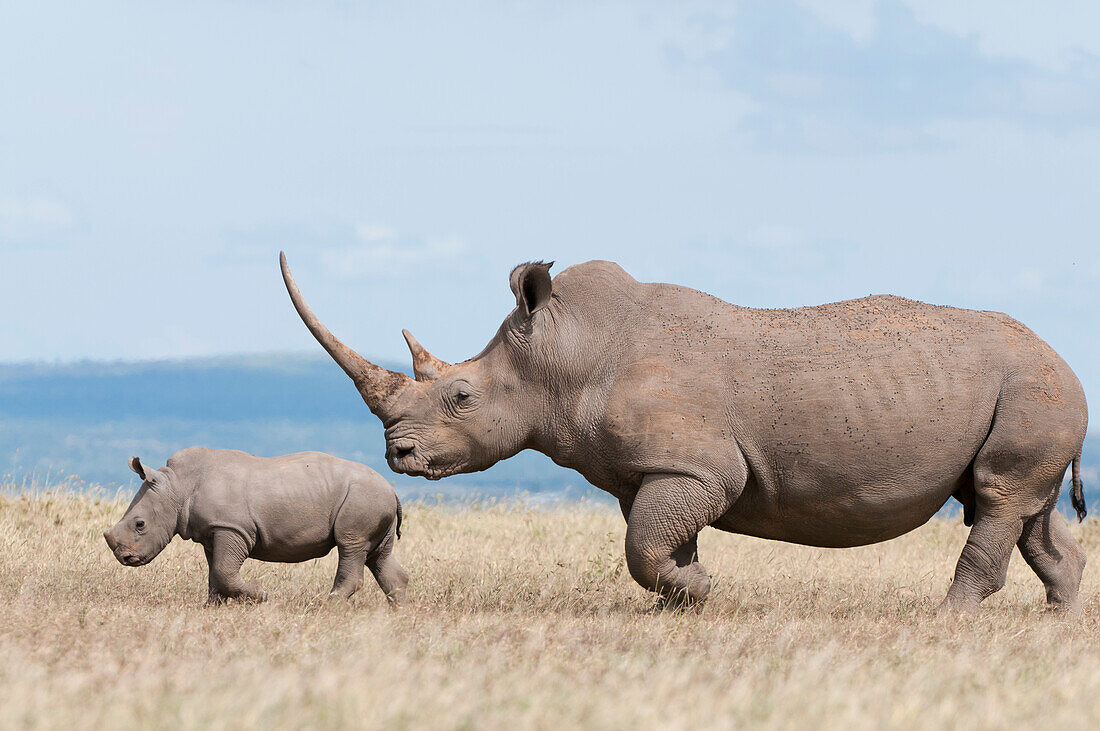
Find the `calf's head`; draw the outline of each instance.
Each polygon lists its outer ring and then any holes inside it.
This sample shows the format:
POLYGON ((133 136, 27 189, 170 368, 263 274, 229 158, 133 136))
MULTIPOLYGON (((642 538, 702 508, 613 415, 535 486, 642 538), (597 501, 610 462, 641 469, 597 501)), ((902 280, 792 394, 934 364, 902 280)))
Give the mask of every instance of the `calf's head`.
POLYGON ((119 523, 103 533, 104 537, 119 563, 129 566, 140 566, 148 563, 159 554, 171 540, 176 531, 178 508, 170 495, 169 475, 164 471, 147 468, 137 457, 132 457, 129 462, 130 468, 144 480, 119 523))
POLYGON ((282 254, 280 260, 284 281, 296 310, 313 335, 355 383, 366 404, 385 426, 387 462, 396 472, 436 479, 459 473, 481 471, 531 445, 547 399, 545 348, 552 322, 535 323, 544 316, 553 295, 548 263, 523 264, 512 272, 510 283, 518 304, 480 355, 462 363, 450 364, 429 353, 406 329, 403 333, 412 355, 415 379, 375 365, 344 344, 324 326, 305 303, 282 254))

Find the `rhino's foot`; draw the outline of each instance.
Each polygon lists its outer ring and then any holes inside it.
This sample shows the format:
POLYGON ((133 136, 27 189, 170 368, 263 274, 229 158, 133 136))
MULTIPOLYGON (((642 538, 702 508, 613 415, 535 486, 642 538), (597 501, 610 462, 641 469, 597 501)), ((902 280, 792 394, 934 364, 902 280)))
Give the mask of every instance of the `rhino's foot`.
POLYGON ((962 615, 975 614, 980 610, 980 602, 972 598, 954 595, 950 591, 935 610, 936 617, 949 617, 962 615))
POLYGON ((330 606, 335 605, 342 605, 350 603, 353 592, 341 589, 334 589, 325 597, 325 604, 330 606))
POLYGON ((1049 596, 1044 610, 1050 615, 1065 618, 1075 618, 1080 616, 1082 612, 1082 604, 1079 599, 1066 600, 1052 599, 1049 596))
POLYGON ((672 596, 658 596, 651 607, 645 610, 645 614, 659 614, 669 612, 675 612, 684 613, 688 612, 701 613, 706 602, 706 597, 693 599, 685 593, 679 593, 672 596))
POLYGON ((211 594, 203 606, 211 607, 223 606, 230 601, 234 601, 247 604, 257 604, 266 602, 269 598, 268 593, 264 590, 260 590, 253 593, 242 593, 229 597, 219 594, 211 594))

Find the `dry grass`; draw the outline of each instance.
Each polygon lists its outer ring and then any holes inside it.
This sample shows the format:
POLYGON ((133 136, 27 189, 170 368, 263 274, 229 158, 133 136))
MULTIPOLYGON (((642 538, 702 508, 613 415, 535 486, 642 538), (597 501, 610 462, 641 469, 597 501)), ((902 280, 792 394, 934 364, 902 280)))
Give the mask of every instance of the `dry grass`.
MULTIPOLYGON (((121 515, 124 503, 57 494, 0 497, 0 725, 7 727, 461 727, 767 727, 1085 727, 1100 719, 1100 618, 1095 571, 1086 571, 1084 616, 1064 621, 1043 614, 1041 586, 1017 555, 1006 587, 974 618, 935 620, 930 613, 945 591, 966 532, 959 522, 938 521, 888 544, 846 551, 810 549, 706 531, 700 550, 716 581, 712 599, 702 613, 648 613, 652 599, 632 583, 622 564, 623 521, 616 511, 592 505, 540 510, 509 505, 450 509, 411 504, 398 554, 412 575, 412 606, 392 612, 373 583, 347 606, 322 605, 334 570, 334 557, 294 566, 247 562, 245 575, 260 580, 273 599, 265 605, 204 609, 205 565, 200 548, 177 540, 147 568, 127 569, 114 562, 99 533, 121 515)), ((1093 522, 1075 530, 1094 557, 1100 533, 1093 522)))

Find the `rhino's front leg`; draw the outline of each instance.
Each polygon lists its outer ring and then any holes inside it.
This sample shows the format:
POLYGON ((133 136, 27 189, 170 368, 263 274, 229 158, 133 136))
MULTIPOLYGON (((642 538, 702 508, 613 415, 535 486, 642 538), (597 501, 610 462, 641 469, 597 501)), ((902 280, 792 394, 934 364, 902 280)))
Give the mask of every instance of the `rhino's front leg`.
POLYGON ((694 604, 704 600, 710 589, 710 579, 698 559, 696 537, 700 530, 726 513, 738 496, 743 485, 731 490, 721 485, 708 484, 696 478, 675 474, 654 474, 645 477, 629 509, 626 543, 626 563, 633 578, 644 588, 658 592, 668 601, 678 604, 694 604))
POLYGON ((624 497, 619 499, 619 503, 621 511, 625 520, 629 522, 629 518, 633 503, 634 497, 624 497))
POLYGON ((217 595, 216 601, 233 598, 256 602, 266 601, 268 595, 256 583, 244 581, 240 574, 240 568, 251 551, 244 537, 235 531, 227 529, 215 529, 208 540, 209 550, 211 596, 217 595))

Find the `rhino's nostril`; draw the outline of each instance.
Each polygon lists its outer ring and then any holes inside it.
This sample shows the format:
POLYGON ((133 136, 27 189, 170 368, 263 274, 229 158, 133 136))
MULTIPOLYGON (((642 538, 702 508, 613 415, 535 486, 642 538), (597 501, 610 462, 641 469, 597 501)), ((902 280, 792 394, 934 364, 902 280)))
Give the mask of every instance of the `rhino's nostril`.
POLYGON ((391 453, 394 459, 400 460, 413 454, 415 450, 415 442, 408 440, 403 440, 390 443, 391 453))

